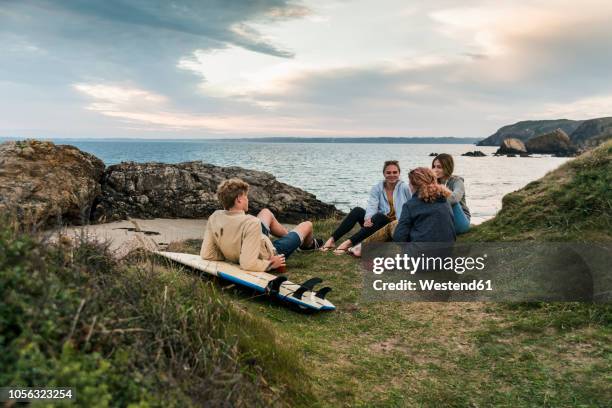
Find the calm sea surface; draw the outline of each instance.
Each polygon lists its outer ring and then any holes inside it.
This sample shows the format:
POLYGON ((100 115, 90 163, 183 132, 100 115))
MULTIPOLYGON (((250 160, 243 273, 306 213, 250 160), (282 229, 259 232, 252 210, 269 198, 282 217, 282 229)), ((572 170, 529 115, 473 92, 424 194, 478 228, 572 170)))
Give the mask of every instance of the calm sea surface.
POLYGON ((409 169, 420 166, 430 166, 432 160, 428 156, 431 152, 452 154, 456 159, 455 173, 465 178, 468 205, 473 215, 472 223, 479 223, 494 216, 501 207, 501 199, 505 194, 523 187, 529 182, 541 177, 567 160, 563 158, 545 157, 519 158, 495 157, 491 156, 478 158, 459 156, 463 153, 477 149, 491 155, 496 147, 477 147, 473 145, 435 144, 374 144, 278 143, 218 142, 194 141, 88 141, 60 140, 56 142, 71 144, 100 158, 108 165, 123 161, 176 163, 197 160, 221 166, 236 166, 270 172, 280 181, 296 186, 313 193, 321 200, 335 205, 345 211, 354 206, 365 206, 371 186, 382 177, 382 164, 385 160, 396 159, 400 161, 404 180, 409 169))

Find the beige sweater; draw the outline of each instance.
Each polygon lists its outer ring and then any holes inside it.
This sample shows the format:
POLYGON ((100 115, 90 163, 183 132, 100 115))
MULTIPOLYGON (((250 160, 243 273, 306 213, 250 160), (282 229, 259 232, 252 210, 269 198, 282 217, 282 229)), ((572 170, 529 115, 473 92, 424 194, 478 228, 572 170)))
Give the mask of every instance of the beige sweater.
POLYGON ((270 264, 269 258, 275 254, 275 250, 269 238, 262 233, 260 220, 252 215, 248 215, 241 211, 216 210, 208 219, 200 254, 203 259, 210 260, 224 260, 239 264, 242 269, 253 271, 266 271, 270 264))

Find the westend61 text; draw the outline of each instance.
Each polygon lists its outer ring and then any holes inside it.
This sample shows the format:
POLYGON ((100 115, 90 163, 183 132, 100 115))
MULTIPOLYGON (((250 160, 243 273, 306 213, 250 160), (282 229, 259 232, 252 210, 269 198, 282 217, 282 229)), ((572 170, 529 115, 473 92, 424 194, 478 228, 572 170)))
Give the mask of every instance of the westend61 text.
POLYGON ((406 280, 404 279, 397 282, 385 282, 381 280, 375 280, 373 283, 374 290, 379 291, 415 291, 419 290, 424 291, 493 291, 491 280, 475 280, 467 282, 454 282, 450 281, 446 282, 437 282, 434 280, 419 280, 418 282, 406 280))

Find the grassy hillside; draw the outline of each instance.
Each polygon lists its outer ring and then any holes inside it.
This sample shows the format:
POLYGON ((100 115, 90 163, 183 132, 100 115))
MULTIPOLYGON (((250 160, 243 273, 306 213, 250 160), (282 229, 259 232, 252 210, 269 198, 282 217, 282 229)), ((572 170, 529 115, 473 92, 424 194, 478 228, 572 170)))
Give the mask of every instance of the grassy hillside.
MULTIPOLYGON (((608 405, 612 395, 609 385, 612 368, 612 306, 570 303, 501 304, 497 303, 418 303, 366 302, 361 298, 362 272, 356 259, 327 253, 297 253, 288 260, 288 276, 297 283, 317 275, 335 290, 327 296, 338 308, 336 312, 304 315, 245 290, 197 275, 187 268, 177 268, 165 260, 134 253, 130 260, 136 268, 113 262, 99 247, 81 244, 77 249, 51 248, 34 243, 29 237, 5 231, 0 240, 0 293, 7 302, 2 304, 0 327, 3 369, 0 379, 3 384, 75 385, 86 402, 101 406, 140 401, 144 404, 163 405, 176 399, 179 403, 221 405, 230 397, 229 405, 258 405, 382 407, 569 406, 599 407, 608 405)), ((610 161, 611 143, 577 159, 504 199, 504 207, 498 216, 465 236, 462 240, 576 240, 601 239, 610 241, 610 161)), ((200 240, 171 244, 170 250, 199 253, 200 240)), ((329 235, 337 222, 329 220, 314 223, 318 235, 329 235)))
POLYGON ((506 241, 529 240, 565 241, 585 241, 612 240, 612 157, 612 140, 566 163, 537 181, 532 182, 518 191, 508 194, 503 198, 502 209, 495 218, 482 224, 462 238, 467 241, 506 241))

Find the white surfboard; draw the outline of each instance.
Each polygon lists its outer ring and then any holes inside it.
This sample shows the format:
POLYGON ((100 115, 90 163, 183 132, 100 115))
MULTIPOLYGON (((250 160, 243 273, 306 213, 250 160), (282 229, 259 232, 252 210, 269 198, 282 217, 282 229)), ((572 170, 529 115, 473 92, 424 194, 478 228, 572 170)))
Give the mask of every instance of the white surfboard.
MULTIPOLYGON (((335 310, 335 306, 324 297, 329 292, 330 288, 325 288, 319 291, 309 290, 305 287, 287 280, 283 281, 278 276, 265 272, 254 272, 241 269, 236 265, 219 261, 207 261, 203 259, 198 255, 183 253, 159 251, 154 251, 154 253, 179 263, 246 287, 250 288, 262 293, 267 293, 280 299, 297 305, 302 308, 318 310, 335 310)), ((313 281, 321 282, 316 277, 313 281)))

